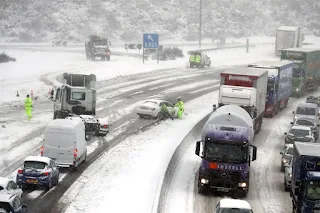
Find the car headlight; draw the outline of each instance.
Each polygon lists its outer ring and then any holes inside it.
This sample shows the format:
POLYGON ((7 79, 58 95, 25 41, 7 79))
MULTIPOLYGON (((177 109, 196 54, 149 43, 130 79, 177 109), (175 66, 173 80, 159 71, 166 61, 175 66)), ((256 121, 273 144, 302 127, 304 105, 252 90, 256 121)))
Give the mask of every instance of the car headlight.
POLYGON ((299 88, 296 88, 296 92, 300 91, 299 90, 299 88))
POLYGON ((290 179, 292 177, 292 173, 289 173, 288 176, 290 179))
POLYGON ((287 159, 283 159, 283 161, 282 159, 283 163, 287 163, 287 159))

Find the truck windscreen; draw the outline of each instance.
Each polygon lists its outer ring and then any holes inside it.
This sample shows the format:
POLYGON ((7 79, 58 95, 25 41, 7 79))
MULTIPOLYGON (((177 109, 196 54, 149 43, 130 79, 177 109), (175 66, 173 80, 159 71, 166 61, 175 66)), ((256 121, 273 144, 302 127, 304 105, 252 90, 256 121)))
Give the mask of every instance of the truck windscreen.
POLYGON ((246 161, 248 148, 243 146, 241 142, 241 145, 236 145, 219 143, 215 143, 209 142, 211 143, 206 143, 205 150, 205 159, 209 161, 213 161, 231 163, 245 163, 246 161))

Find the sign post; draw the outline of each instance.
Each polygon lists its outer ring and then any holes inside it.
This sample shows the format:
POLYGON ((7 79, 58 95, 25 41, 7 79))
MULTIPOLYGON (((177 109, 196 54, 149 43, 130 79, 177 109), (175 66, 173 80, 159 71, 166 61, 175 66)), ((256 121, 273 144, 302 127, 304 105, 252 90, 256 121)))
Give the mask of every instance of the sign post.
POLYGON ((157 60, 159 64, 158 52, 159 44, 159 36, 160 35, 156 34, 146 33, 148 34, 143 34, 143 64, 144 62, 144 49, 157 49, 157 60))

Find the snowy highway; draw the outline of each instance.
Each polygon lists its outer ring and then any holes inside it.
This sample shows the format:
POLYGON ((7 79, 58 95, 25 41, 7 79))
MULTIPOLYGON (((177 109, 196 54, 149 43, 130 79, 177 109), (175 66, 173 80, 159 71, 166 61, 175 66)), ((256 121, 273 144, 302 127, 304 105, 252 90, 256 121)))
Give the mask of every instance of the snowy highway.
MULTIPOLYGON (((246 200, 252 205, 254 212, 275 213, 286 213, 292 211, 291 199, 289 193, 284 191, 284 173, 280 172, 281 156, 279 152, 283 150, 284 144, 284 132, 287 132, 291 125, 290 123, 293 117, 292 112, 298 103, 304 102, 305 97, 301 98, 294 98, 290 99, 288 107, 280 112, 273 119, 265 118, 263 121, 263 126, 261 131, 255 138, 254 143, 258 148, 257 161, 253 162, 250 180, 250 189, 246 200)), ((199 213, 212 212, 219 200, 230 195, 220 193, 204 195, 198 193, 197 179, 197 175, 201 160, 195 153, 195 142, 200 140, 200 133, 201 129, 197 128, 183 143, 184 150, 177 153, 178 156, 174 156, 176 167, 169 178, 170 182, 166 184, 168 188, 162 196, 165 199, 161 201, 159 206, 160 212, 166 213, 183 212, 195 212, 199 213)))
MULTIPOLYGON (((183 129, 177 130, 175 133, 189 130, 204 115, 210 112, 213 103, 217 102, 217 93, 219 86, 219 73, 227 67, 239 64, 244 64, 271 57, 271 49, 261 48, 256 52, 252 52, 250 57, 239 54, 239 50, 235 51, 229 50, 224 53, 212 53, 211 57, 222 58, 213 68, 197 69, 188 69, 180 62, 172 68, 168 65, 163 66, 154 71, 121 74, 123 64, 120 56, 111 64, 111 70, 117 70, 116 66, 120 67, 116 74, 109 73, 115 78, 101 79, 97 84, 97 115, 102 118, 106 118, 112 126, 110 133, 105 137, 94 137, 88 144, 88 157, 86 162, 81 165, 78 172, 70 173, 61 169, 59 185, 48 192, 41 190, 27 190, 23 195, 24 202, 28 203, 28 212, 48 212, 48 208, 55 212, 72 212, 73 207, 77 209, 73 212, 91 212, 89 206, 84 206, 76 200, 82 200, 82 194, 86 194, 92 199, 89 195, 100 193, 89 187, 91 182, 97 184, 92 178, 98 173, 102 175, 97 181, 104 179, 112 181, 113 175, 101 171, 116 169, 111 166, 118 161, 127 161, 126 155, 122 158, 126 151, 120 150, 118 155, 113 159, 101 164, 101 159, 112 158, 114 151, 108 152, 119 145, 127 146, 125 141, 136 135, 144 135, 144 132, 152 132, 158 135, 163 135, 152 131, 158 126, 165 125, 168 129, 172 125, 186 125, 177 120, 161 122, 147 119, 141 119, 134 113, 134 109, 144 99, 161 98, 175 103, 177 97, 181 96, 186 103, 186 119, 192 119, 193 123, 183 129), (233 58, 232 63, 224 58, 225 54, 233 58), (80 192, 79 187, 90 192, 80 192), (85 188, 82 184, 88 185, 89 189, 85 188)), ((283 176, 279 170, 280 158, 279 152, 283 144, 283 135, 289 124, 291 110, 287 110, 271 120, 265 119, 263 129, 255 140, 258 150, 258 160, 253 163, 254 171, 251 177, 251 188, 248 198, 255 208, 262 207, 261 212, 286 212, 278 209, 278 205, 286 210, 291 208, 289 195, 283 191, 283 176), (273 126, 273 122, 277 122, 281 129, 273 126), (277 202, 265 202, 264 199, 273 200, 277 202), (279 204, 279 197, 287 196, 280 199, 284 203, 279 204), (273 166, 268 165, 271 161, 273 166)), ((1 153, 0 166, 0 176, 15 177, 16 171, 26 156, 39 154, 43 134, 46 124, 52 120, 52 102, 42 98, 36 102, 33 121, 29 122, 20 119, 25 116, 24 110, 16 104, 8 104, 1 113, 0 122, 4 124, 6 128, 1 128, 1 138, 3 142, 0 148, 1 153)), ((194 187, 196 171, 199 165, 199 159, 194 153, 193 140, 190 145, 175 172, 171 182, 167 199, 160 201, 167 204, 160 212, 186 212, 205 212, 213 207, 218 200, 213 197, 198 196, 196 187, 194 187), (184 199, 179 199, 182 195, 184 199)), ((91 72, 91 67, 94 73, 112 72, 110 69, 105 71, 104 63, 78 60, 78 55, 69 67, 58 69, 56 73, 50 72, 42 73, 40 79, 46 83, 55 84, 58 75, 64 72, 91 72)), ((137 204, 137 212, 153 212, 157 205, 156 196, 153 191, 148 197, 153 201, 142 210, 137 204)), ((160 181, 161 171, 165 172, 166 166, 150 179, 160 181)), ((161 183, 154 185, 154 191, 159 191, 161 183)), ((294 107, 297 100, 290 102, 288 109, 294 107)), ((171 138, 177 146, 182 140, 171 138)), ((134 151, 139 156, 143 154, 138 151, 134 151)), ((98 204, 103 203, 103 195, 98 204)), ((131 151, 127 147, 123 150, 131 151)), ((135 62, 130 66, 136 66, 135 62)), ((168 153, 168 159, 172 157, 168 153)), ((162 149, 163 153, 168 152, 162 149)), ((130 58, 127 63, 131 63, 130 58)))

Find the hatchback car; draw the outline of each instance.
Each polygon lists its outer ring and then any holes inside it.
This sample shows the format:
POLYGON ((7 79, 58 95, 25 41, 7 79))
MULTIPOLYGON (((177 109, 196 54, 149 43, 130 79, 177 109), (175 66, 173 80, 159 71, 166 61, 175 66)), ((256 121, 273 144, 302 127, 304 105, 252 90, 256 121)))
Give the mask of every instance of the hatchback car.
POLYGON ((214 213, 253 213, 251 205, 247 202, 248 201, 238 199, 224 198, 225 199, 221 199, 214 209, 214 213))
POLYGON ((178 107, 176 107, 171 103, 167 101, 163 100, 147 100, 145 101, 137 107, 136 111, 137 115, 141 118, 149 117, 154 118, 162 118, 161 106, 164 104, 166 104, 168 111, 172 117, 177 117, 178 109, 178 107))
POLYGON ((288 133, 285 132, 284 134, 286 135, 285 140, 285 146, 288 144, 293 144, 294 141, 305 142, 309 142, 313 143, 316 142, 313 132, 310 127, 304 126, 293 126, 289 131, 288 133))
POLYGON ((23 213, 25 212, 27 207, 26 205, 22 203, 21 199, 17 196, 13 194, 1 193, 0 194, 0 212, 11 213, 23 213))
POLYGON ((314 116, 302 116, 304 117, 300 117, 294 122, 296 123, 291 122, 292 125, 297 126, 306 126, 311 128, 313 133, 314 133, 315 139, 318 140, 319 136, 319 120, 314 116))
POLYGON ((285 191, 289 191, 291 185, 292 169, 292 157, 291 157, 286 167, 285 168, 284 181, 284 185, 285 191))
POLYGON ((21 198, 23 192, 21 188, 16 184, 16 182, 8 178, 0 177, 0 193, 5 193, 14 194, 21 198))
POLYGON ((25 160, 21 169, 18 170, 17 177, 17 181, 16 179, 17 184, 23 188, 25 188, 29 186, 37 186, 44 187, 47 191, 53 186, 58 184, 59 178, 59 171, 54 161, 47 157, 37 156, 30 156, 25 159, 25 160))
POLYGON ((281 171, 284 172, 285 170, 285 168, 288 164, 293 155, 293 153, 294 149, 293 144, 289 144, 284 150, 279 153, 282 155, 281 164, 281 171))

